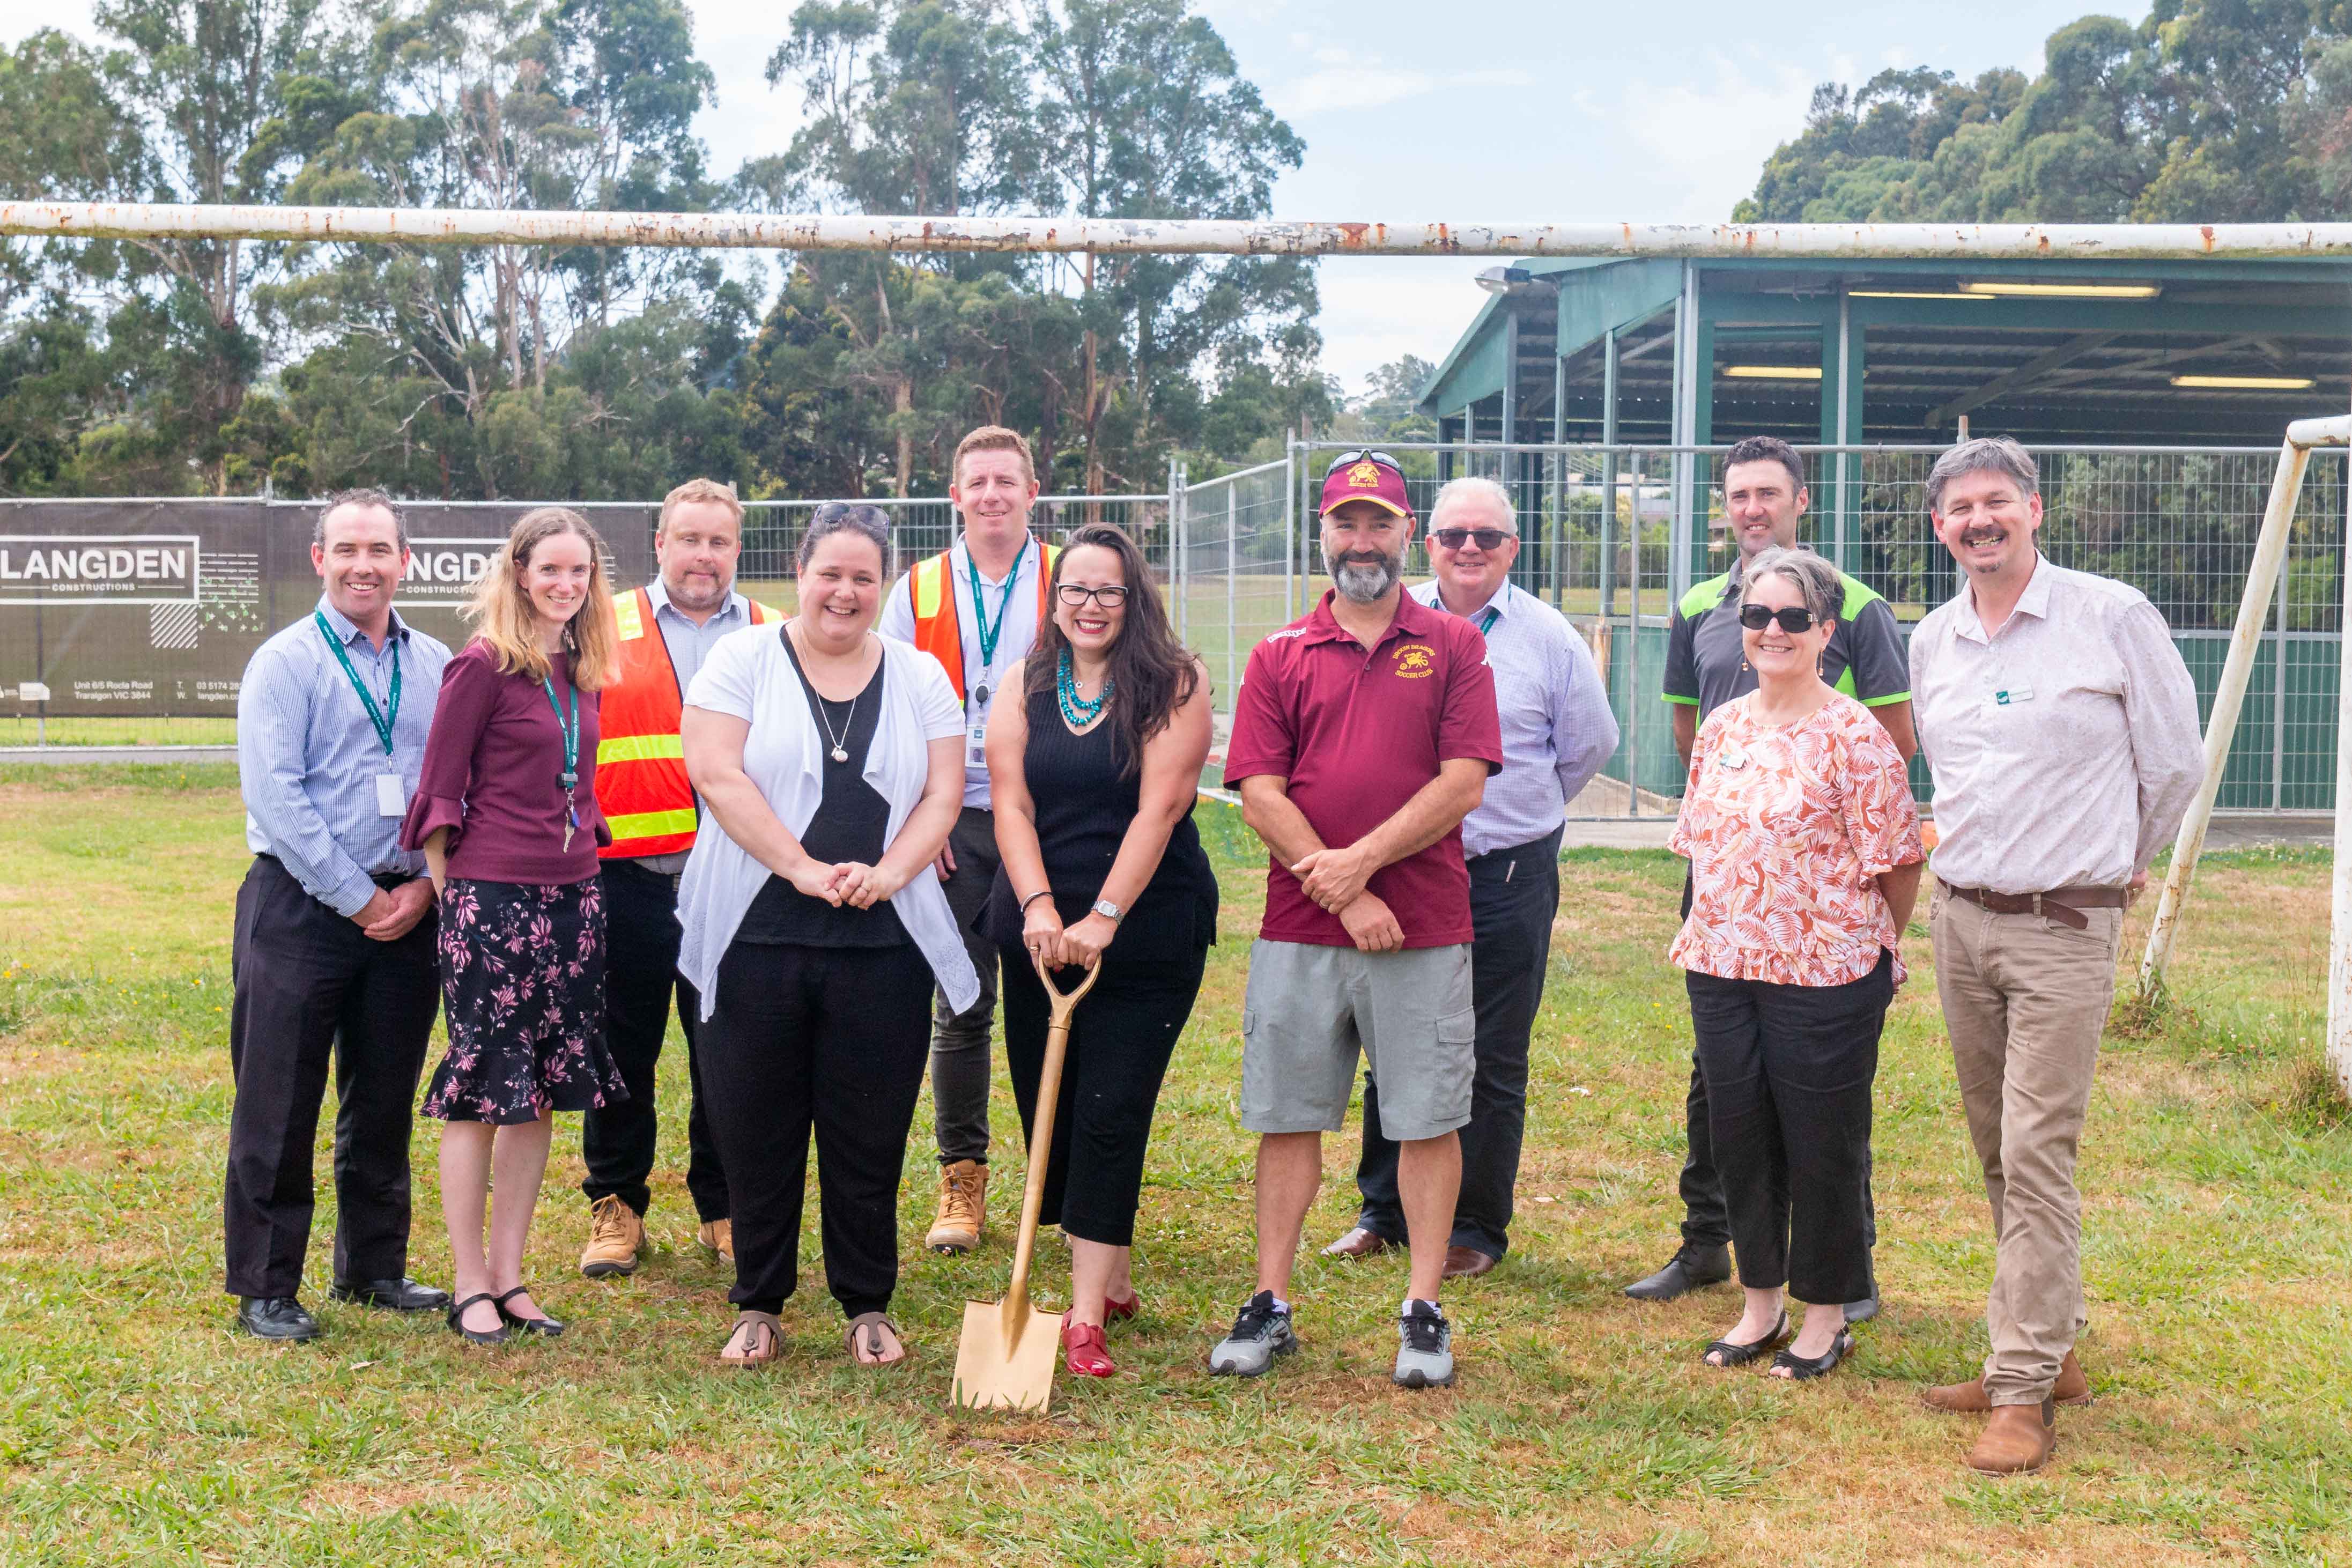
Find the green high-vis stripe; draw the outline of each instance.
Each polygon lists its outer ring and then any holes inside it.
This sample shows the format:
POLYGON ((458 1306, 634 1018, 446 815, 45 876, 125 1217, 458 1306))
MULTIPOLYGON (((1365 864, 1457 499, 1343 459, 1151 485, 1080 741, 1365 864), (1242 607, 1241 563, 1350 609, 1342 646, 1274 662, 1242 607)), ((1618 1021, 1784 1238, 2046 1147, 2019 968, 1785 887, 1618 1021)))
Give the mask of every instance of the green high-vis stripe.
POLYGON ((613 737, 600 740, 597 753, 598 765, 606 767, 618 763, 673 759, 683 760, 682 741, 679 735, 673 733, 613 737))
POLYGON ((606 819, 615 842, 694 833, 698 826, 697 813, 691 808, 611 816, 606 819))

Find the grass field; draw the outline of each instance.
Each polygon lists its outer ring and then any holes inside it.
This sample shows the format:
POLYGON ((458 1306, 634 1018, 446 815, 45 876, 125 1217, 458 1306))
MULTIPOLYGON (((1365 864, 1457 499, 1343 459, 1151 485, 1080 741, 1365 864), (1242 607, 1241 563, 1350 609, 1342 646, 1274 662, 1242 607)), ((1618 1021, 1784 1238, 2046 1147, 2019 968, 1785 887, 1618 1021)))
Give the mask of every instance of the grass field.
MULTIPOLYGON (((667 1058, 653 1261, 627 1281, 581 1280, 576 1118, 562 1127, 530 1266, 565 1338, 482 1353, 438 1328, 325 1303, 326 1186, 306 1295, 330 1330, 320 1344, 276 1350, 232 1336, 218 1279, 230 896, 246 861, 229 769, 0 771, 0 1559, 11 1563, 2326 1563, 2352 1555, 2345 1412, 2352 1404, 2352 1140, 2314 1068, 2322 1026, 2328 870, 2324 854, 2274 851, 2209 859, 2188 921, 2170 1014, 2110 1035, 2084 1153, 2095 1408, 2063 1416, 2058 1464, 2043 1477, 1990 1482, 1960 1468, 1970 1425, 1922 1411, 1915 1389, 1970 1370, 1991 1248, 1918 936, 1878 1084, 1877 1193, 1885 1312, 1835 1378, 1800 1387, 1699 1366, 1698 1350, 1737 1315, 1731 1291, 1652 1308, 1616 1292, 1670 1246, 1688 1032, 1676 974, 1663 963, 1680 868, 1663 854, 1571 856, 1543 1011, 1514 1254, 1487 1279, 1452 1292, 1464 1380, 1456 1391, 1411 1395, 1387 1384, 1402 1265, 1304 1262, 1297 1288, 1305 1352, 1259 1383, 1208 1379, 1201 1359, 1247 1285, 1251 1145, 1234 1122, 1244 963, 1262 891, 1244 834, 1215 822, 1226 933, 1163 1101, 1138 1240, 1142 1317, 1113 1336, 1123 1374, 1100 1385, 1062 1378, 1046 1418, 958 1414, 946 1399, 962 1302, 1001 1294, 1010 1251, 1002 1237, 963 1261, 920 1254, 929 1111, 919 1116, 898 1309, 916 1355, 880 1376, 847 1365, 810 1238, 782 1363, 763 1375, 721 1374, 711 1363, 729 1320, 719 1270, 696 1250, 681 1184, 683 1060, 667 1058)), ((415 1272, 446 1284, 429 1124, 419 1124, 415 1272)), ((1333 1142, 1312 1242, 1349 1223, 1350 1148, 1333 1142)), ((1047 1246, 1038 1273, 1055 1305, 1065 1257, 1047 1246)), ((997 1215, 1018 1188, 1006 1140, 997 1215)), ((1016 1125, 1000 1080, 999 1139, 1016 1125)))

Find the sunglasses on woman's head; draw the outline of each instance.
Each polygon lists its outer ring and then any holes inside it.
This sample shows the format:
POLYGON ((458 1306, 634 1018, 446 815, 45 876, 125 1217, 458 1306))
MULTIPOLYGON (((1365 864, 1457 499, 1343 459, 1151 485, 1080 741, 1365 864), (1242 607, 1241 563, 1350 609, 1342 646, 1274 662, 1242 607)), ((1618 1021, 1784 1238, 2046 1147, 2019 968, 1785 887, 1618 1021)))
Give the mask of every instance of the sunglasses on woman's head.
POLYGON ((1791 634, 1801 634, 1813 628, 1816 623, 1811 612, 1802 606, 1773 609, 1759 604, 1744 604, 1739 607, 1738 617, 1741 626, 1749 630, 1761 631, 1776 621, 1783 631, 1791 634))
POLYGON ((1487 528, 1473 529, 1456 527, 1436 530, 1429 536, 1434 542, 1447 549, 1457 550, 1475 538, 1479 550, 1490 552, 1498 550, 1502 542, 1515 536, 1502 530, 1487 528))
POLYGON ((1075 608, 1091 601, 1106 609, 1123 607, 1129 591, 1124 585, 1108 585, 1097 587, 1088 587, 1074 584, 1058 584, 1056 591, 1061 602, 1075 608))

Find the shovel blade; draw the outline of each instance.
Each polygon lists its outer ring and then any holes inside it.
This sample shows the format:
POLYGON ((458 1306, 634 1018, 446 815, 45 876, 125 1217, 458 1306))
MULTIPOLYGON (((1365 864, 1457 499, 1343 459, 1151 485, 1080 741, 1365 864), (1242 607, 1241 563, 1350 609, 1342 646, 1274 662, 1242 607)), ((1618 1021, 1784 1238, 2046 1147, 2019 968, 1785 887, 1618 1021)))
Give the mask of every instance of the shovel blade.
POLYGON ((1031 1309, 1024 1317, 1008 1313, 1002 1302, 967 1302, 951 1392, 954 1404, 972 1409, 996 1408, 1043 1413, 1049 1405, 1059 1345, 1060 1315, 1031 1309))

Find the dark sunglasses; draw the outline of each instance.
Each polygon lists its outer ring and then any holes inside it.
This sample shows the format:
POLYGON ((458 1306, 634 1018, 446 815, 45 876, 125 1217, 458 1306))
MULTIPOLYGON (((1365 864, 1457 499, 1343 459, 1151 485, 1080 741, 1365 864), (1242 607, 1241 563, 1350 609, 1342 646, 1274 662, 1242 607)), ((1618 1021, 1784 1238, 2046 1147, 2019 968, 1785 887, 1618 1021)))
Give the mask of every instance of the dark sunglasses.
POLYGON ((1489 552, 1497 550, 1504 542, 1517 536, 1502 530, 1487 528, 1472 529, 1455 527, 1435 530, 1429 537, 1436 543, 1451 550, 1458 550, 1474 538, 1479 549, 1489 552))
POLYGON ((1372 449, 1350 450, 1340 454, 1332 459, 1327 468, 1327 477, 1346 466, 1366 459, 1387 466, 1401 472, 1401 464, 1395 457, 1386 452, 1372 449))
POLYGON ((1816 623, 1811 611, 1802 607, 1790 607, 1775 610, 1759 604, 1743 604, 1738 610, 1739 624, 1747 629, 1759 632, 1776 621, 1785 633, 1801 634, 1811 630, 1816 623))
POLYGON ((1057 584, 1056 592, 1062 604, 1075 607, 1092 602, 1106 609, 1121 608, 1127 601, 1129 589, 1122 585, 1108 585, 1092 588, 1074 584, 1057 584))

